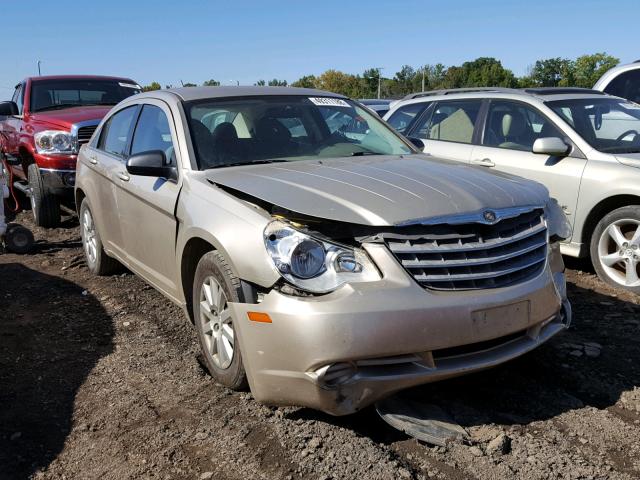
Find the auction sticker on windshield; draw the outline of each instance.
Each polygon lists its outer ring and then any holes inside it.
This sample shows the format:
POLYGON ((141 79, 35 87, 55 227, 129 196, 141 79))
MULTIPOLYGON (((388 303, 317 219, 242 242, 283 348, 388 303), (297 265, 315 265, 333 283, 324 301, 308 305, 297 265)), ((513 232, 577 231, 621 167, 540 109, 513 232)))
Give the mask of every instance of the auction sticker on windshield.
POLYGON ((309 100, 316 105, 321 106, 330 106, 347 107, 351 107, 347 102, 343 100, 338 98, 324 97, 309 97, 309 100))

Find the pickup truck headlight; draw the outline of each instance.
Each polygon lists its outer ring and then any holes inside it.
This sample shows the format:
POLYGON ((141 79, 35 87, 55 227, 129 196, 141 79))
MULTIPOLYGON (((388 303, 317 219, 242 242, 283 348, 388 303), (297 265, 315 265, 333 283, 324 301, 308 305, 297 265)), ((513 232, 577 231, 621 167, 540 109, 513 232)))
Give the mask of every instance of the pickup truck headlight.
POLYGON ((364 251, 332 243, 316 238, 297 230, 285 222, 275 220, 266 227, 264 233, 265 246, 276 268, 282 277, 293 285, 303 290, 315 293, 327 293, 346 283, 374 281, 381 278, 377 269, 364 251))
POLYGON ((77 152, 77 147, 75 139, 68 131, 46 130, 35 134, 35 143, 38 153, 45 154, 72 154, 77 152))
POLYGON ((557 200, 551 197, 545 206, 545 213, 548 231, 550 240, 553 242, 566 240, 572 237, 572 228, 564 212, 557 202, 557 200))

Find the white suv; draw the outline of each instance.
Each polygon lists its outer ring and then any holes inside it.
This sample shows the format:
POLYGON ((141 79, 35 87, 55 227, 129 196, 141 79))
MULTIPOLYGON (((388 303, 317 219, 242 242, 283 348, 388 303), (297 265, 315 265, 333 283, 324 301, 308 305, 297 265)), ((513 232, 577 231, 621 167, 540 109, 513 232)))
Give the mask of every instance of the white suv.
POLYGON ((547 88, 520 90, 493 88, 470 89, 428 92, 411 95, 394 105, 384 119, 415 143, 422 143, 424 152, 438 158, 444 158, 518 175, 543 183, 568 215, 574 231, 572 238, 562 245, 562 253, 576 257, 590 256, 600 277, 611 284, 640 294, 640 105, 593 90, 570 88, 547 88))
POLYGON ((640 60, 630 64, 617 66, 607 71, 598 81, 594 87, 594 89, 613 95, 627 99, 640 104, 640 60))

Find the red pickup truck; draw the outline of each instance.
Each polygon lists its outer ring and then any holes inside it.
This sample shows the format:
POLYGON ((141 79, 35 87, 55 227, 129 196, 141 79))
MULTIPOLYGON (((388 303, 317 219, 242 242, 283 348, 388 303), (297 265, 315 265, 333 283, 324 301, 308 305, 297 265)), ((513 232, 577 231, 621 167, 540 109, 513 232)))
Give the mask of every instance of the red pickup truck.
POLYGON ((127 78, 96 76, 42 76, 28 78, 17 85, 12 100, 7 102, 0 102, 0 157, 4 156, 13 178, 13 186, 28 196, 36 224, 43 227, 56 227, 60 221, 60 205, 67 202, 72 203, 77 154, 81 145, 88 142, 100 121, 113 106, 122 100, 141 91, 141 87, 135 82, 127 78))

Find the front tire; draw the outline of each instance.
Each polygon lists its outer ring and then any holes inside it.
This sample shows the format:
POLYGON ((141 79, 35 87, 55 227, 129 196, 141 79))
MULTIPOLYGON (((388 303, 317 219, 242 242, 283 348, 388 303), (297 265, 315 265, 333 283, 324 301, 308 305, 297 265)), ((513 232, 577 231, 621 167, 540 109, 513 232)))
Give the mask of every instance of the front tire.
POLYGON ((82 200, 79 216, 81 235, 84 254, 88 269, 94 274, 100 276, 105 276, 117 272, 120 268, 120 263, 116 260, 108 256, 104 250, 101 238, 98 232, 90 206, 86 198, 82 200))
POLYGON ((39 168, 35 163, 28 166, 28 177, 31 194, 30 201, 35 224, 40 227, 47 228, 56 228, 60 223, 61 218, 60 207, 60 202, 57 196, 50 193, 44 184, 39 168))
POLYGON ((245 390, 248 385, 239 346, 239 341, 233 324, 238 320, 233 318, 228 302, 246 302, 240 281, 233 273, 225 258, 219 252, 213 251, 205 254, 198 263, 194 277, 193 290, 193 307, 194 319, 198 337, 206 366, 212 376, 216 381, 224 386, 234 390, 245 390))
POLYGON ((640 205, 631 205, 614 210, 601 219, 594 231, 591 239, 590 252, 593 265, 599 277, 608 284, 618 288, 622 288, 633 293, 640 294, 640 205))

